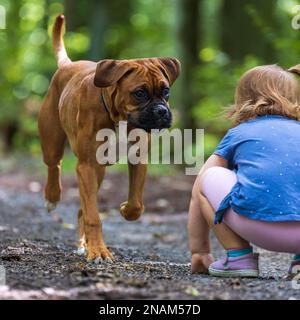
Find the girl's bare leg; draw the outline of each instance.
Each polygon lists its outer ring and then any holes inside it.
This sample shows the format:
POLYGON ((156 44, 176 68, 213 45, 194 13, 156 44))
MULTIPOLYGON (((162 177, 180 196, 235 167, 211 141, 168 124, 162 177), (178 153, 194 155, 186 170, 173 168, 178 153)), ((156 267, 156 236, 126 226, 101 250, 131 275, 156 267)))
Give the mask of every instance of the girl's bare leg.
MULTIPOLYGON (((208 199, 205 196, 203 189, 204 180, 207 174, 210 174, 211 170, 215 169, 211 168, 207 170, 200 176, 199 181, 198 195, 199 197, 200 210, 204 218, 209 226, 214 232, 217 238, 221 244, 225 249, 236 248, 243 248, 251 246, 247 241, 242 238, 228 227, 225 223, 216 224, 214 223, 215 219, 215 211, 208 199)), ((210 185, 210 188, 216 188, 215 182, 210 185)))
POLYGON ((225 249, 236 248, 245 248, 250 246, 249 242, 248 242, 242 238, 228 227, 225 223, 215 224, 214 223, 215 214, 214 210, 207 199, 201 193, 199 196, 200 209, 207 223, 214 232, 218 240, 225 249))
POLYGON ((192 255, 192 272, 207 272, 209 265, 213 262, 213 258, 210 253, 211 251, 209 237, 209 229, 212 228, 218 240, 225 249, 236 248, 245 248, 251 246, 248 242, 232 231, 227 225, 223 223, 216 225, 214 223, 215 214, 214 210, 207 199, 202 193, 201 182, 203 178, 202 176, 198 176, 195 182, 192 193, 192 198, 190 204, 188 224, 189 240, 189 244, 192 255))

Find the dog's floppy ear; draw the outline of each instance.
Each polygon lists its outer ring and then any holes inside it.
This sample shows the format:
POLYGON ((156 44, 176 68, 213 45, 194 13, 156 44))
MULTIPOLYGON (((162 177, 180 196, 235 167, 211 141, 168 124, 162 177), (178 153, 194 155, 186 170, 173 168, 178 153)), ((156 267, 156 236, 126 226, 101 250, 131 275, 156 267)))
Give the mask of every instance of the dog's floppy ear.
POLYGON ((168 58, 170 57, 166 58, 158 58, 158 60, 163 69, 163 72, 167 77, 170 84, 171 86, 174 82, 178 77, 180 73, 181 67, 181 65, 178 59, 174 58, 168 58))
POLYGON ((114 84, 122 78, 127 72, 131 71, 132 67, 130 64, 125 61, 113 60, 108 59, 106 60, 102 60, 99 62, 97 64, 94 80, 94 82, 95 86, 100 87, 106 87, 110 86, 114 84))
POLYGON ((299 76, 300 76, 300 64, 296 65, 288 69, 288 71, 296 74, 299 76))

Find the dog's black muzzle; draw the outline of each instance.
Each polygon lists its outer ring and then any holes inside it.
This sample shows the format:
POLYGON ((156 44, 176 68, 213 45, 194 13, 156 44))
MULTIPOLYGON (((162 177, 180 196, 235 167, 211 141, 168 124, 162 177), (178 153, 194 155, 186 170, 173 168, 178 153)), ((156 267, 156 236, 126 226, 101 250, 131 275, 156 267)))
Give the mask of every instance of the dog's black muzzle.
POLYGON ((134 126, 134 127, 143 129, 148 132, 152 129, 159 129, 170 128, 172 124, 172 114, 168 107, 163 103, 151 103, 143 108, 136 117, 130 114, 129 113, 128 119, 128 123, 134 126))

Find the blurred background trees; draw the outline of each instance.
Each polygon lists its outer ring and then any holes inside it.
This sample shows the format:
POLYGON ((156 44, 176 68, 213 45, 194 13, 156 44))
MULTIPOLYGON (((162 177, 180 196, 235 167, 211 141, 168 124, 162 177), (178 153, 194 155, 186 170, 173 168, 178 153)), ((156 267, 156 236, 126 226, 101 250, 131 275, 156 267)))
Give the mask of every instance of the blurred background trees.
POLYGON ((71 59, 89 59, 97 61, 103 58, 126 58, 160 56, 176 56, 182 61, 182 76, 173 88, 171 102, 175 111, 175 126, 186 128, 205 128, 206 153, 211 152, 230 124, 219 115, 223 107, 232 102, 236 83, 241 74, 247 69, 260 64, 278 63, 285 68, 300 62, 300 32, 291 28, 292 10, 298 1, 290 0, 140 0, 87 0, 83 1, 65 0, 0 0, 0 4, 7 9, 7 28, 0 31, 0 118, 1 152, 19 150, 35 154, 40 154, 36 118, 42 100, 56 66, 51 44, 51 28, 56 15, 64 11, 67 21, 66 46, 71 59))

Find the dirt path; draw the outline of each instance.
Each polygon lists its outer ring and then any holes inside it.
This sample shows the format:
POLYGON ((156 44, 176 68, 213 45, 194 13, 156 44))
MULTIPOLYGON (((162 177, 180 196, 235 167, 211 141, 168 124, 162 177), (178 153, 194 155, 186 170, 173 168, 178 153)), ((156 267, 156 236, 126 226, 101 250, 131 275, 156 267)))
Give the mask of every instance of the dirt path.
MULTIPOLYGON (((151 178, 147 185, 146 194, 147 213, 138 221, 133 223, 125 222, 117 211, 117 207, 126 196, 127 177, 119 174, 109 174, 103 185, 101 207, 106 242, 112 249, 117 259, 116 263, 112 265, 108 264, 96 265, 86 263, 84 258, 74 254, 76 235, 76 216, 78 205, 78 192, 73 178, 65 179, 64 183, 66 187, 63 201, 52 216, 47 214, 43 207, 41 187, 38 178, 19 175, 1 176, 0 182, 0 265, 6 266, 6 286, 0 287, 0 298, 5 299, 100 299, 104 298, 131 299, 252 299, 300 299, 300 290, 293 289, 291 282, 285 278, 290 256, 286 254, 280 254, 261 251, 261 277, 255 280, 245 279, 218 279, 207 276, 190 274, 189 255, 187 247, 186 221, 187 217, 186 210, 192 183, 192 179, 184 177, 151 178)), ((213 247, 215 256, 219 257, 224 253, 213 240, 213 247)))

